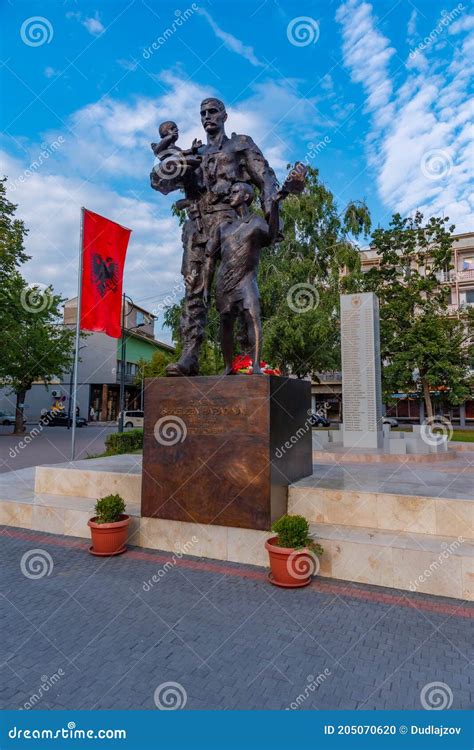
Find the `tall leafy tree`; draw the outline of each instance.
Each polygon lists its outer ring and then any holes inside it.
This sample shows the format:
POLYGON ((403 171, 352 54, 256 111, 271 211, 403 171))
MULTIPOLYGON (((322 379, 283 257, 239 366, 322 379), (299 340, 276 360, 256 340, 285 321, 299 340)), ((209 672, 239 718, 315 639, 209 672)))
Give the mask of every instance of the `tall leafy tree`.
POLYGON ((16 396, 15 426, 14 432, 23 431, 23 406, 26 393, 35 381, 42 381, 46 386, 57 376, 72 367, 74 331, 62 325, 61 305, 63 301, 59 295, 55 294, 51 286, 44 289, 38 286, 29 286, 17 269, 28 259, 23 244, 27 231, 22 222, 14 217, 17 207, 6 198, 6 180, 1 180, 0 185, 0 325, 3 335, 2 355, 0 359, 0 386, 8 387, 16 396))
POLYGON ((302 194, 288 197, 282 204, 282 217, 285 239, 262 253, 259 277, 262 307, 264 356, 271 364, 300 377, 310 375, 317 380, 317 372, 339 368, 340 362, 339 294, 351 289, 352 275, 359 267, 359 252, 352 239, 368 233, 371 225, 369 212, 364 202, 351 202, 339 213, 333 193, 319 180, 318 169, 308 168, 306 187, 302 194))
POLYGON ((387 229, 378 228, 372 235, 371 249, 376 251, 380 262, 363 276, 363 287, 378 294, 381 307, 381 345, 383 366, 383 385, 385 400, 390 401, 393 393, 401 390, 419 392, 423 398, 428 419, 434 414, 432 395, 434 389, 441 389, 448 402, 454 405, 462 402, 468 395, 471 381, 470 370, 472 363, 473 309, 466 310, 458 318, 448 316, 449 286, 443 282, 451 268, 453 225, 449 225, 449 219, 431 217, 425 224, 422 213, 417 212, 414 217, 404 218, 396 213, 387 229))

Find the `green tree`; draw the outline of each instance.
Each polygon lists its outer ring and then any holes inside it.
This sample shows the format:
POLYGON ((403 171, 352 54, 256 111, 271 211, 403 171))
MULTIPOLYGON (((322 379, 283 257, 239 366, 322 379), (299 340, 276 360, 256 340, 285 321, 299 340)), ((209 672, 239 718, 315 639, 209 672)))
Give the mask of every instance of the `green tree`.
POLYGON ((417 212, 413 218, 403 218, 398 214, 394 215, 388 229, 378 228, 372 235, 371 249, 377 252, 380 262, 363 276, 363 288, 376 293, 380 301, 381 331, 381 350, 383 365, 383 387, 385 400, 390 402, 393 393, 402 390, 409 392, 417 391, 423 397, 428 418, 433 418, 432 388, 442 388, 449 403, 454 405, 462 402, 469 392, 472 357, 473 310, 467 310, 458 318, 448 317, 449 286, 442 282, 451 268, 453 225, 448 226, 449 218, 432 218, 425 224, 421 213, 417 212))
POLYGON ((74 331, 63 326, 60 306, 63 301, 59 295, 55 294, 51 286, 44 289, 38 286, 29 286, 17 268, 28 259, 23 246, 24 238, 27 232, 22 222, 14 217, 17 207, 6 199, 6 180, 1 180, 0 186, 0 325, 4 337, 0 367, 0 386, 8 388, 16 394, 15 433, 23 431, 23 406, 26 393, 35 381, 42 381, 46 386, 55 378, 72 367, 74 331))
POLYGON ((24 249, 24 240, 28 232, 23 222, 14 216, 17 208, 17 206, 9 201, 6 196, 6 191, 7 179, 0 179, 0 283, 2 287, 8 275, 29 259, 24 249))
POLYGON ((137 371, 135 381, 137 385, 141 385, 143 379, 150 377, 161 377, 165 376, 165 369, 168 364, 173 361, 173 356, 169 353, 159 349, 157 349, 153 354, 151 360, 140 359, 137 363, 137 371))
MULTIPOLYGON (((340 360, 339 329, 339 295, 341 291, 350 291, 354 275, 360 267, 358 251, 351 238, 370 232, 370 217, 366 205, 361 202, 352 202, 339 214, 334 196, 319 180, 317 169, 308 167, 306 187, 301 194, 288 196, 282 204, 281 212, 284 240, 272 247, 263 250, 260 258, 259 277, 263 331, 263 358, 271 364, 300 377, 310 374, 316 377, 317 371, 338 368, 340 360)), ((218 338, 219 320, 216 311, 212 306, 207 323, 207 344, 202 348, 201 365, 203 374, 217 374, 223 367, 218 338)), ((166 311, 165 322, 170 328, 179 348, 179 324, 181 305, 177 303, 166 311)), ((242 334, 237 337, 236 353, 247 348, 242 334)))
POLYGON ((262 252, 259 273, 263 327, 263 356, 268 362, 300 377, 310 375, 316 380, 318 372, 339 368, 340 362, 339 297, 341 292, 351 290, 352 276, 360 267, 358 250, 352 239, 370 231, 370 215, 364 202, 351 202, 339 213, 333 193, 319 180, 317 169, 308 168, 306 186, 302 194, 289 196, 283 203, 281 212, 285 240, 262 252))

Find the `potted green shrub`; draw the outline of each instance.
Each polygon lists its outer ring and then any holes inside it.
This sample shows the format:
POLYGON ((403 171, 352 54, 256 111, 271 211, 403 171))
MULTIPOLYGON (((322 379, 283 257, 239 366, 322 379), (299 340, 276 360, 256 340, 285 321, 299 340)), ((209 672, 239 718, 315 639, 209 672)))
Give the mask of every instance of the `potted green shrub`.
POLYGON ((323 548, 312 540, 309 534, 309 524, 304 517, 297 515, 285 515, 279 519, 272 525, 272 529, 277 535, 266 541, 265 546, 269 554, 271 571, 268 577, 271 583, 278 586, 290 588, 306 586, 311 582, 311 577, 319 571, 319 557, 323 552, 323 548))
POLYGON ((124 513, 126 507, 123 498, 117 494, 112 494, 98 499, 95 506, 95 516, 88 521, 88 525, 91 531, 92 545, 89 550, 93 555, 106 556, 117 555, 126 551, 126 542, 130 517, 124 513))

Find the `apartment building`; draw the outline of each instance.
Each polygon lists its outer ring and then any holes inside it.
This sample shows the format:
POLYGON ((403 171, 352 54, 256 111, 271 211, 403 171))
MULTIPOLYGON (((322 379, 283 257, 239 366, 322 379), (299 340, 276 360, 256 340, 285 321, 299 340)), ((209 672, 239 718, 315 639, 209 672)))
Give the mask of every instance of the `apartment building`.
MULTIPOLYGON (((80 342, 78 374, 78 389, 77 396, 80 416, 88 417, 93 406, 96 421, 109 421, 117 419, 119 411, 119 400, 121 365, 121 339, 112 338, 103 333, 93 332, 86 332, 86 336, 80 342)), ((174 347, 154 338, 154 327, 155 317, 145 309, 126 300, 125 315, 125 406, 127 410, 142 409, 143 385, 137 382, 137 364, 139 360, 150 360, 157 350, 169 353, 174 353, 174 347)), ((50 410, 54 405, 68 413, 72 399, 72 381, 73 373, 69 371, 56 379, 46 388, 43 382, 34 383, 25 398, 25 415, 29 423, 37 421, 42 412, 50 410)), ((77 312, 77 297, 68 300, 64 306, 64 324, 75 328, 77 312)), ((16 398, 8 388, 0 389, 0 410, 13 414, 16 398)))
MULTIPOLYGON (((474 305, 474 232, 454 235, 453 249, 451 263, 452 269, 447 272, 439 272, 439 282, 450 286, 450 302, 448 306, 449 315, 458 316, 465 307, 474 305)), ((442 389, 433 389, 433 395, 434 407, 438 413, 446 415, 450 419, 463 425, 467 422, 474 422, 474 399, 469 399, 463 405, 453 408, 446 403, 442 389)), ((417 394, 408 394, 400 393, 394 395, 397 399, 397 405, 388 409, 386 413, 400 419, 412 421, 424 418, 423 404, 417 394)), ((380 263, 380 259, 375 251, 369 249, 361 252, 362 271, 367 271, 380 263)))

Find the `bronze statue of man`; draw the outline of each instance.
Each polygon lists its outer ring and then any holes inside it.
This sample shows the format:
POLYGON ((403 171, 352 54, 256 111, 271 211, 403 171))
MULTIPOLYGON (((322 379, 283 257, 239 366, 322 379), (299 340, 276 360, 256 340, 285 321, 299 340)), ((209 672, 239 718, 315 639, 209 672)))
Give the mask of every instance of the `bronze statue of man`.
POLYGON ((159 165, 151 172, 151 186, 164 195, 179 189, 184 191, 185 199, 177 202, 178 207, 186 208, 187 218, 183 227, 183 261, 181 270, 185 284, 185 295, 181 326, 183 350, 179 361, 168 366, 167 375, 197 375, 200 348, 203 342, 208 309, 204 294, 211 284, 214 266, 208 259, 215 256, 208 251, 222 227, 236 220, 237 214, 230 202, 232 186, 237 183, 246 183, 258 189, 261 207, 265 216, 269 222, 273 196, 278 190, 278 183, 274 172, 268 164, 260 150, 249 136, 233 134, 228 138, 224 128, 227 115, 223 102, 215 98, 207 98, 201 104, 201 121, 207 136, 207 142, 204 146, 198 141, 194 143, 192 151, 200 161, 199 165, 187 163, 185 152, 177 153, 173 163, 173 154, 168 158, 166 171, 160 171, 159 165))

